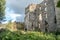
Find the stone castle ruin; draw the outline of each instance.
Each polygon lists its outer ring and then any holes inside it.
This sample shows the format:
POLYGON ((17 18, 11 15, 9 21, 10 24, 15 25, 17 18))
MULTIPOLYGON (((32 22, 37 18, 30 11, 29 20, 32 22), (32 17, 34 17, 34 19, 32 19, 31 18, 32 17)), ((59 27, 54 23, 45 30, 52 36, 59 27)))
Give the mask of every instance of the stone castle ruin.
POLYGON ((39 4, 31 4, 27 7, 25 9, 25 29, 27 30, 31 30, 29 31, 38 29, 43 32, 44 32, 48 31, 46 32, 51 32, 56 31, 56 23, 57 25, 56 18, 55 9, 54 0, 45 0, 39 4))

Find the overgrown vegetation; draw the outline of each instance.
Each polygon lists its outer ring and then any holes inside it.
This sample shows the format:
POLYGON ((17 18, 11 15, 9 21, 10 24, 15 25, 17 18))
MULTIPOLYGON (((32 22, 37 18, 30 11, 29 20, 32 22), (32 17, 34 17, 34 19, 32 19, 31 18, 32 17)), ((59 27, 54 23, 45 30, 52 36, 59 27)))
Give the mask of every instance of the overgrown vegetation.
POLYGON ((16 26, 18 30, 24 30, 24 22, 16 22, 16 26))
POLYGON ((6 28, 12 30, 17 30, 15 29, 20 30, 24 30, 24 23, 18 22, 11 22, 11 21, 10 19, 9 23, 6 24, 6 28))
POLYGON ((28 31, 27 32, 21 31, 12 32, 8 30, 4 30, 0 32, 0 40, 60 40, 60 35, 55 36, 57 35, 50 33, 49 34, 47 33, 38 32, 28 31))
POLYGON ((57 2, 57 7, 60 7, 60 0, 57 2))

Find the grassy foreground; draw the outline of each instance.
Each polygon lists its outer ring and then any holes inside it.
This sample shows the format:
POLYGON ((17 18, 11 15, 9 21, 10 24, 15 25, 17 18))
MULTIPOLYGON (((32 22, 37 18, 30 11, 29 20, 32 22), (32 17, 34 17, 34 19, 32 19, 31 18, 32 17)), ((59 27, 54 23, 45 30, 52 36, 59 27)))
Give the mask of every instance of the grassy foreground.
POLYGON ((28 31, 29 32, 20 31, 12 32, 8 30, 4 30, 0 31, 0 40, 60 40, 60 35, 57 35, 57 36, 51 33, 47 34, 49 33, 36 32, 30 31, 32 32, 28 31))

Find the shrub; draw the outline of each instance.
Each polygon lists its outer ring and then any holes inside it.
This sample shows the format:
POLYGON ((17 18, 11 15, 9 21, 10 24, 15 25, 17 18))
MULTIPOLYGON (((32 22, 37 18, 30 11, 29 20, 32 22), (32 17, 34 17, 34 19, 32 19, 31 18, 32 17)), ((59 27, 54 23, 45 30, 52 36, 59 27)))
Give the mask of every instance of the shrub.
POLYGON ((20 31, 12 32, 8 30, 5 30, 1 32, 0 35, 0 40, 56 40, 57 37, 57 40, 60 40, 60 35, 55 36, 57 35, 50 33, 48 33, 36 32, 30 31, 32 32, 28 31, 26 32, 22 31, 24 32, 20 31))

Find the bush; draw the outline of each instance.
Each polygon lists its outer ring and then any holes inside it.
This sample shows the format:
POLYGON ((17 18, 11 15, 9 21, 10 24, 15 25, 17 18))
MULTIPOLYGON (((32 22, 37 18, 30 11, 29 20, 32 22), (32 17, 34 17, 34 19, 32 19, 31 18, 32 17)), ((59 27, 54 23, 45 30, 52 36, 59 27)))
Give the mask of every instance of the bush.
POLYGON ((60 0, 57 2, 57 7, 60 7, 60 0))
POLYGON ((58 35, 56 36, 55 34, 49 33, 48 35, 48 33, 36 32, 30 31, 32 32, 28 31, 29 32, 20 31, 12 32, 8 30, 5 30, 1 32, 0 35, 0 40, 56 40, 57 37, 57 40, 60 40, 60 35, 58 35))
POLYGON ((57 35, 57 40, 60 40, 60 35, 57 35))

